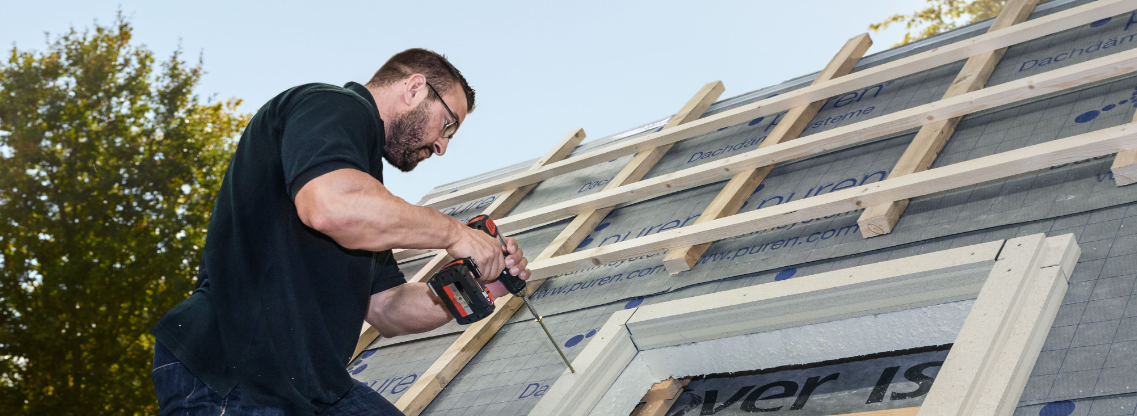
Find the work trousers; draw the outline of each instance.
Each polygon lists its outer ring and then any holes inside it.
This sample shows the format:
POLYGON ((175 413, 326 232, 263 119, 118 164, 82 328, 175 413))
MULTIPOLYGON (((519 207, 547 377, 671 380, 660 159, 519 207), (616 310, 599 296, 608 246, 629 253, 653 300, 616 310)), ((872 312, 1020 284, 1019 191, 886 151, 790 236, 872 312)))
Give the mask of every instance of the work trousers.
MULTIPOLYGON (((161 343, 156 343, 155 349, 154 368, 151 374, 155 387, 161 416, 293 416, 293 412, 288 409, 276 407, 241 407, 240 385, 236 386, 227 396, 223 397, 209 388, 195 376, 161 343)), ((403 416, 401 412, 382 396, 359 381, 354 381, 353 386, 347 395, 326 409, 321 415, 334 416, 403 416)))

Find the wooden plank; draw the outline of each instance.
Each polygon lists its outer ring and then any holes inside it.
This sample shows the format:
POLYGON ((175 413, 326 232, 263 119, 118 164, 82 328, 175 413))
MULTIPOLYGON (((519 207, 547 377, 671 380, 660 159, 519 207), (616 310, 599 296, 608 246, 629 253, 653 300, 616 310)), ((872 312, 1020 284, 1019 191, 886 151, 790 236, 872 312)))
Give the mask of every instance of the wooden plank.
POLYGON ((771 115, 820 100, 968 58, 987 51, 991 51, 1073 28, 1105 18, 1127 13, 1137 8, 1137 0, 1101 0, 1088 4, 1072 8, 1025 22, 1008 28, 957 42, 870 68, 820 84, 793 91, 716 114, 669 130, 622 141, 546 166, 540 170, 518 174, 468 187, 459 192, 438 196, 425 202, 427 206, 442 207, 530 184, 629 154, 647 151, 660 146, 714 131, 719 128, 746 122, 760 116, 771 115))
POLYGON ((1137 150, 1128 150, 1118 153, 1111 168, 1111 172, 1114 176, 1116 185, 1121 186, 1137 183, 1137 150))
POLYGON ((676 379, 672 377, 657 383, 651 387, 634 411, 630 416, 664 416, 678 398, 682 392, 684 387, 690 382, 690 378, 686 378, 676 379))
POLYGON ((595 209, 659 196, 730 178, 736 172, 828 152, 842 147, 874 141, 892 134, 932 122, 1062 91, 1075 86, 1107 79, 1137 70, 1137 51, 1131 50, 1022 79, 986 88, 970 93, 881 116, 780 144, 754 150, 741 154, 581 197, 503 218, 496 221, 501 229, 509 231, 537 225, 595 209))
POLYGON ((911 198, 1020 174, 1058 165, 1110 154, 1137 146, 1137 124, 1132 123, 1052 141, 870 184, 740 214, 701 224, 692 225, 531 263, 532 280, 671 249, 734 237, 775 227, 841 213, 856 211, 861 207, 895 200, 911 198))
MULTIPOLYGON (((889 177, 897 177, 928 169, 954 132, 962 117, 956 117, 923 126, 902 155, 893 170, 889 173, 889 177)), ((983 88, 1007 49, 1003 48, 986 52, 969 58, 943 96, 949 98, 968 93, 983 88)), ((864 238, 890 233, 910 200, 900 200, 884 204, 867 207, 858 220, 860 231, 864 238)), ((1005 6, 989 29, 988 33, 999 31, 1026 20, 1039 0, 1010 0, 1005 6)))
MULTIPOLYGON (((548 151, 529 168, 530 171, 539 169, 546 164, 564 159, 582 142, 586 135, 582 127, 571 131, 563 137, 548 151)), ((507 191, 500 195, 495 200, 483 213, 495 219, 507 213, 537 185, 533 184, 507 191)), ((443 250, 438 252, 407 282, 424 282, 453 258, 443 250)), ((362 330, 353 354, 352 361, 357 357, 376 339, 380 336, 379 332, 368 323, 364 322, 362 330)))
MULTIPOLYGON (((485 344, 507 320, 487 318, 470 325, 455 341, 407 390, 394 404, 405 414, 410 416, 419 415, 426 407, 485 344)), ((499 309, 508 301, 507 296, 496 300, 495 304, 499 309)))
MULTIPOLYGON (((545 249, 535 260, 547 258, 572 252, 580 243, 614 208, 615 204, 611 206, 599 207, 589 212, 580 213, 573 220, 545 249)), ((725 89, 722 81, 714 81, 703 86, 669 121, 661 130, 667 130, 699 119, 709 106, 715 102, 725 89)), ((672 144, 668 144, 638 154, 619 172, 609 182, 603 190, 608 190, 639 181, 671 148, 672 144)))
MULTIPOLYGON (((1114 177, 1116 186, 1125 186, 1133 183, 1137 183, 1137 149, 1123 151, 1118 153, 1115 158, 1111 168, 1111 172, 1114 177)), ((1137 113, 1134 114, 1134 122, 1137 122, 1137 113)))
POLYGON ((1007 344, 1012 343, 1012 331, 1026 300, 1030 299, 1031 288, 1039 288, 1033 277, 1039 269, 1047 248, 1045 234, 1035 234, 1007 240, 979 295, 971 310, 936 377, 936 381, 921 405, 919 416, 932 416, 995 415, 995 413, 977 413, 977 406, 985 389, 992 388, 988 383, 1007 344))
POLYGON ((594 406, 636 355, 638 351, 624 325, 637 309, 620 310, 614 313, 572 362, 577 371, 573 374, 566 369, 537 405, 530 411, 529 415, 546 415, 583 416, 588 414, 594 406))
POLYGON ((646 350, 678 344, 705 341, 856 317, 915 308, 973 298, 979 293, 986 273, 976 274, 977 270, 989 269, 1004 242, 996 241, 864 265, 776 282, 676 300, 657 305, 641 306, 636 314, 626 325, 637 347, 646 350))
MULTIPOLYGON (((736 173, 696 220, 696 224, 735 214, 742 206, 775 165, 769 165, 736 173)), ((819 100, 807 105, 793 108, 786 114, 758 148, 771 146, 797 138, 828 100, 819 100)), ((872 44, 869 34, 865 33, 849 39, 810 85, 816 85, 848 74, 872 44)), ((709 243, 668 251, 663 263, 669 273, 674 274, 683 271, 689 270, 710 245, 709 243)))
POLYGON ((401 262, 410 258, 415 257, 426 254, 438 251, 434 249, 396 249, 392 251, 397 262, 401 262))
POLYGON ((682 379, 669 378, 654 384, 640 401, 643 402, 673 399, 680 394, 685 384, 682 379))

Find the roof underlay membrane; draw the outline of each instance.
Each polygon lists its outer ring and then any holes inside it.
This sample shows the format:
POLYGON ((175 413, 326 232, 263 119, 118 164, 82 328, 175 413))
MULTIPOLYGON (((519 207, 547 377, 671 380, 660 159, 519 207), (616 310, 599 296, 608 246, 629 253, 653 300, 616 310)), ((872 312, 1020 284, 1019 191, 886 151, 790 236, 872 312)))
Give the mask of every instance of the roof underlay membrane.
MULTIPOLYGON (((671 277, 661 266, 663 253, 561 275, 546 282, 531 298, 570 359, 574 359, 613 312, 628 308, 979 243, 1042 232, 1052 236, 1073 233, 1083 251, 1062 304, 1022 396, 1016 415, 1133 415, 1137 406, 1137 302, 1132 302, 1137 276, 1137 188, 1115 186, 1109 170, 1113 155, 913 199, 892 233, 863 240, 857 227, 858 211, 792 224, 778 229, 715 242, 691 270, 671 277)), ((798 388, 814 377, 840 376, 815 387, 808 396, 785 394, 785 399, 759 402, 765 407, 781 407, 768 414, 822 415, 921 405, 926 384, 951 346, 930 346, 926 349, 780 369, 755 369, 755 373, 711 376, 694 380, 668 414, 742 414, 756 411, 752 392, 767 387, 761 398, 798 388), (879 394, 883 374, 896 373, 879 394)), ((1137 107, 1137 77, 1128 76, 966 116, 935 162, 933 168, 1127 123, 1137 107)), ((498 332, 422 413, 430 415, 527 414, 564 370, 564 364, 524 307, 498 332)), ((884 179, 916 132, 910 131, 878 141, 776 166, 740 212, 745 212, 884 179)), ((992 86, 1134 48, 1137 43, 1137 11, 1010 47, 987 84, 992 86)), ((812 134, 939 100, 963 65, 961 61, 831 98, 801 135, 812 134)), ((452 324, 422 336, 377 340, 348 370, 394 403, 465 329, 452 324)), ((588 249, 691 224, 725 184, 721 182, 622 206, 613 211, 577 249, 588 249)), ((779 113, 677 143, 646 177, 653 177, 753 150, 780 119, 779 113)), ((544 181, 511 211, 516 214, 599 191, 632 157, 627 156, 544 181)), ((984 33, 989 21, 862 59, 858 70, 984 33)), ((706 115, 809 85, 812 74, 771 87, 718 102, 706 115)), ((539 253, 569 223, 566 219, 515 234, 526 253, 539 253)), ((531 161, 436 188, 427 198, 524 169, 531 161)), ((657 121, 631 131, 582 144, 575 153, 655 131, 663 122, 657 121)), ((495 197, 490 196, 442 210, 461 221, 480 213, 495 197)), ((1031 19, 1087 2, 1057 0, 1038 5, 1031 19)), ((426 260, 414 258, 400 265, 411 276, 426 260)))

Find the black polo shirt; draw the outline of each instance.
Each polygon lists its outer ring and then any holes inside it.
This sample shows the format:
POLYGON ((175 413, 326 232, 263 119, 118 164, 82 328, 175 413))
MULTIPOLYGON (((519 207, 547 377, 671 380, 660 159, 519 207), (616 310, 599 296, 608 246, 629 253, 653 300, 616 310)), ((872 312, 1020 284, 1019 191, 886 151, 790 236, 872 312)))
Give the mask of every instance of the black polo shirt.
POLYGON ((195 375, 220 395, 226 396, 235 385, 241 384, 242 404, 289 407, 300 414, 315 414, 350 391, 352 380, 346 370, 366 314, 370 295, 406 282, 389 250, 381 253, 345 249, 326 236, 302 224, 292 199, 303 185, 322 174, 345 168, 361 170, 382 181, 382 157, 385 140, 383 124, 371 94, 361 84, 349 83, 342 88, 325 84, 306 84, 281 93, 259 109, 243 132, 222 184, 211 216, 196 288, 190 297, 167 313, 151 331, 195 375))

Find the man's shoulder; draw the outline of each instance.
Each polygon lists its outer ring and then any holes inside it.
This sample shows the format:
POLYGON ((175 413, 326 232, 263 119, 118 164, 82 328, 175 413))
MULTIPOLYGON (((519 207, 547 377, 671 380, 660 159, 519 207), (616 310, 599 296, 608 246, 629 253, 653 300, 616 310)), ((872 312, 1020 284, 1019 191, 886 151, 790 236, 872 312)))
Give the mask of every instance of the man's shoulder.
POLYGON ((370 105, 366 100, 350 89, 334 85, 322 83, 309 83, 293 87, 281 93, 277 98, 290 103, 311 102, 332 104, 333 105, 341 103, 346 104, 350 103, 360 105, 366 108, 370 105))

